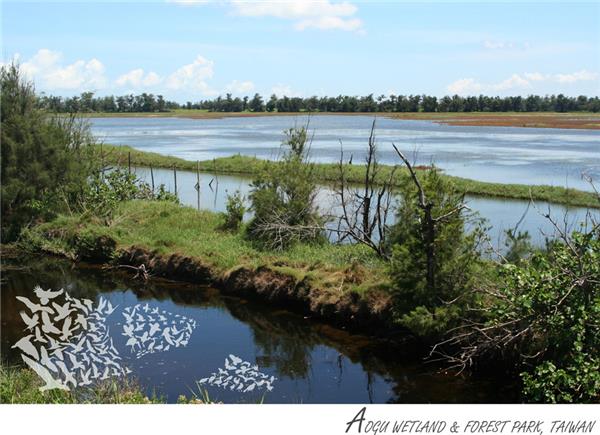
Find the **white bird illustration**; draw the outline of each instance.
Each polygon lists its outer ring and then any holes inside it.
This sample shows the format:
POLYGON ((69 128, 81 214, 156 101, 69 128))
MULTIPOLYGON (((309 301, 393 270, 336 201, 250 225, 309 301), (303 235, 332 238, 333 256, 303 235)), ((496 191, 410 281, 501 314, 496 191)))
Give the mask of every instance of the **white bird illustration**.
POLYGON ((72 321, 70 317, 69 317, 65 319, 65 320, 62 327, 62 334, 60 338, 61 340, 66 341, 67 341, 72 334, 72 330, 70 328, 72 321))
POLYGON ((34 292, 38 298, 39 298, 42 305, 47 305, 50 299, 53 299, 57 297, 63 293, 64 292, 63 288, 57 291, 46 290, 48 291, 43 290, 39 285, 34 288, 34 292))
POLYGON ((127 324, 123 326, 123 331, 122 335, 127 336, 132 336, 134 331, 134 325, 130 324, 127 324))
POLYGON ((65 377, 65 382, 64 380, 65 386, 67 383, 71 383, 75 388, 77 386, 77 382, 74 376, 73 375, 62 361, 57 361, 56 364, 60 369, 63 373, 65 377))
POLYGON ((20 315, 26 325, 26 329, 31 331, 34 327, 38 324, 39 318, 38 314, 34 314, 34 315, 30 317, 24 312, 19 312, 20 315))
POLYGON ((150 338, 152 336, 161 329, 160 324, 158 323, 152 323, 150 326, 149 334, 150 338))
POLYGON ((28 298, 20 296, 17 296, 16 299, 20 301, 26 305, 29 310, 33 313, 35 313, 39 311, 44 311, 48 313, 52 313, 53 312, 51 308, 42 306, 43 305, 32 303, 28 298))
MULTIPOLYGON (((40 343, 48 343, 48 339, 47 341, 42 335, 39 327, 36 326, 35 329, 34 334, 35 332, 35 340, 40 343)), ((49 339, 49 336, 48 337, 49 339)))
POLYGON ((63 305, 60 305, 54 302, 52 302, 52 306, 54 307, 55 311, 58 314, 54 318, 55 321, 59 321, 67 317, 71 312, 76 311, 75 309, 69 309, 71 304, 69 303, 71 302, 67 302, 63 305))
POLYGON ((61 334, 61 332, 50 320, 49 316, 47 312, 42 312, 42 331, 48 334, 50 333, 57 334, 61 334))
POLYGON ((69 388, 59 380, 56 380, 47 369, 35 361, 23 354, 21 356, 24 362, 38 374, 46 384, 38 389, 42 391, 59 388, 58 389, 69 391, 69 388))
POLYGON ((88 311, 93 311, 93 301, 92 301, 88 299, 83 299, 83 304, 90 310, 88 311))
POLYGON ((39 360, 39 354, 35 346, 30 341, 33 336, 33 334, 27 336, 22 338, 14 344, 11 348, 18 348, 20 349, 37 360, 39 360))
POLYGON ((91 369, 88 369, 85 373, 82 371, 79 372, 81 380, 79 383, 79 385, 87 385, 91 384, 89 377, 91 373, 91 369))
POLYGON ((105 312, 105 313, 107 316, 112 314, 116 309, 119 306, 113 306, 109 300, 107 304, 107 308, 105 312))
POLYGON ((83 329, 87 329, 88 325, 87 319, 82 314, 78 314, 76 318, 75 322, 81 325, 83 329))
POLYGON ((85 369, 85 366, 79 362, 76 356, 71 353, 67 352, 66 353, 68 357, 71 362, 71 368, 72 370, 81 369, 85 369))
POLYGON ((99 375, 99 372, 97 366, 93 363, 91 363, 92 369, 92 378, 97 379, 99 375))
POLYGON ((41 357, 40 362, 46 367, 51 370, 55 372, 59 371, 58 370, 56 366, 49 358, 46 348, 42 346, 41 348, 40 346, 40 353, 41 357))
POLYGON ((83 336, 79 342, 76 345, 72 343, 69 343, 69 347, 71 347, 75 353, 78 353, 82 351, 83 349, 84 344, 86 341, 86 336, 83 336))
POLYGON ((244 361, 240 358, 235 356, 236 355, 230 354, 229 357, 230 358, 233 365, 237 365, 243 362, 244 361))
POLYGON ((96 309, 97 312, 102 313, 102 311, 103 311, 107 301, 102 297, 100 297, 99 300, 98 305, 96 309))

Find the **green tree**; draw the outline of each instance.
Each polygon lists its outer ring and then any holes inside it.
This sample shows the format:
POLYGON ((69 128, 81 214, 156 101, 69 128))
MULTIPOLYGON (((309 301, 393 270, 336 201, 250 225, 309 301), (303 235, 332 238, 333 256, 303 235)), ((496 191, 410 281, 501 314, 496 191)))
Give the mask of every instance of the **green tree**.
POLYGON ((397 308, 401 323, 423 337, 435 339, 457 322, 465 305, 470 302, 469 295, 473 287, 475 272, 480 264, 477 246, 484 232, 476 225, 474 230, 469 233, 465 232, 465 224, 469 221, 477 222, 466 210, 463 198, 448 181, 444 180, 435 167, 418 174, 412 169, 407 160, 403 158, 412 175, 413 181, 404 183, 400 190, 401 199, 397 214, 397 222, 392 228, 390 239, 392 250, 390 268, 397 308))
POLYGON ((91 144, 92 140, 86 124, 73 117, 52 117, 37 108, 37 101, 33 84, 24 80, 17 65, 13 64, 0 68, 1 100, 1 158, 1 214, 2 218, 1 231, 2 241, 15 240, 23 226, 34 220, 46 217, 68 206, 82 190, 88 178, 95 170, 91 144))

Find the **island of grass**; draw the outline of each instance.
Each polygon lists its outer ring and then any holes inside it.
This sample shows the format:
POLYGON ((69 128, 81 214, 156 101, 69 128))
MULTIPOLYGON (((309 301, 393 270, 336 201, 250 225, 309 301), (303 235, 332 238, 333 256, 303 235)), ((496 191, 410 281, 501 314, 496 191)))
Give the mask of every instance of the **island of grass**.
MULTIPOLYGON (((174 167, 181 170, 208 172, 218 174, 232 174, 254 176, 278 163, 259 159, 254 157, 238 155, 197 162, 150 152, 141 151, 128 146, 117 146, 104 144, 96 150, 102 155, 103 162, 124 166, 129 164, 141 167, 166 168, 170 169, 174 167)), ((460 193, 476 196, 510 199, 541 201, 575 207, 600 208, 600 201, 595 193, 557 186, 493 183, 467 179, 448 175, 443 175, 449 179, 460 193)), ((315 175, 318 181, 324 183, 335 182, 339 179, 339 168, 337 164, 317 163, 315 167, 315 175)), ((358 165, 346 165, 345 172, 346 179, 350 182, 361 183, 365 177, 364 166, 358 165)), ((409 172, 403 167, 397 167, 396 185, 406 182, 409 172)), ((387 179, 394 167, 387 165, 383 165, 378 178, 382 181, 387 179)))

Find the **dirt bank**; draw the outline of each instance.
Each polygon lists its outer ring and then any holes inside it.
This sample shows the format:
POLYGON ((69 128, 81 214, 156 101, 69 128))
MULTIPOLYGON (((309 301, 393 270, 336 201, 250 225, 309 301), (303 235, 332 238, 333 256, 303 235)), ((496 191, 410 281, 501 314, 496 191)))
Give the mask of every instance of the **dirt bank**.
POLYGON ((309 281, 305 279, 300 280, 265 266, 254 269, 242 267, 223 273, 218 273, 200 259, 183 256, 179 254, 163 255, 134 246, 117 252, 116 258, 117 265, 143 268, 152 276, 200 284, 206 284, 216 287, 225 293, 250 299, 256 299, 306 315, 346 329, 371 335, 390 338, 397 337, 406 337, 408 331, 393 324, 392 303, 391 296, 383 291, 371 290, 362 295, 354 292, 337 292, 312 287, 309 281))

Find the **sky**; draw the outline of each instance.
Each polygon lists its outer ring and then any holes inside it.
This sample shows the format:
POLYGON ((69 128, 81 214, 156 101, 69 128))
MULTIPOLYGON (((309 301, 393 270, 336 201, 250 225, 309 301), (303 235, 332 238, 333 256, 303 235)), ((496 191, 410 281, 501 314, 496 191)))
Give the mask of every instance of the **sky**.
POLYGON ((17 60, 38 91, 66 96, 92 91, 99 95, 151 92, 176 101, 196 101, 230 93, 241 96, 254 94, 286 96, 394 94, 463 95, 502 95, 556 94, 600 96, 600 2, 512 2, 352 1, 320 0, 254 1, 204 0, 67 2, 2 0, 2 64, 17 60))

